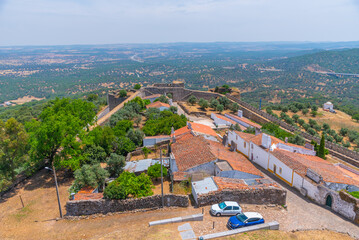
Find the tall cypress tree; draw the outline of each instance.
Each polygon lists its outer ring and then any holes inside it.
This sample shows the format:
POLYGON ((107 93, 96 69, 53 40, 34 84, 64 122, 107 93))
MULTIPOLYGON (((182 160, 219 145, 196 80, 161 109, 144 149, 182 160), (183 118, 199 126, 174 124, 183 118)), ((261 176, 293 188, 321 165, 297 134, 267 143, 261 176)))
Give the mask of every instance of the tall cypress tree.
POLYGON ((325 144, 324 135, 322 135, 322 136, 319 147, 318 152, 318 156, 321 158, 326 159, 325 154, 325 144))

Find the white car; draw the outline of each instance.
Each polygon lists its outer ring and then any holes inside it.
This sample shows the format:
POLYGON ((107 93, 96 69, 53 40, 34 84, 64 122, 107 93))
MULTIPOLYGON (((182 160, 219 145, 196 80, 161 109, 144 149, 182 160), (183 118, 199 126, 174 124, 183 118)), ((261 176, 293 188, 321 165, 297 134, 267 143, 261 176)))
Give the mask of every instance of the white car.
POLYGON ((211 210, 210 210, 212 215, 216 216, 227 215, 235 215, 240 214, 242 213, 242 209, 238 203, 233 201, 223 201, 225 202, 220 202, 222 203, 212 205, 211 210))

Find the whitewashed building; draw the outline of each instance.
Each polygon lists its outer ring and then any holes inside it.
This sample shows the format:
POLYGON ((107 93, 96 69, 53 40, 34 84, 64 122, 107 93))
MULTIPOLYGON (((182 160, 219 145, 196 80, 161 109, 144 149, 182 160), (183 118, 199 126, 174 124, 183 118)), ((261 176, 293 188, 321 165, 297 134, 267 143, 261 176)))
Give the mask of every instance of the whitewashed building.
POLYGON ((323 104, 323 109, 326 110, 330 111, 330 112, 334 111, 334 107, 332 103, 331 102, 327 102, 323 104))

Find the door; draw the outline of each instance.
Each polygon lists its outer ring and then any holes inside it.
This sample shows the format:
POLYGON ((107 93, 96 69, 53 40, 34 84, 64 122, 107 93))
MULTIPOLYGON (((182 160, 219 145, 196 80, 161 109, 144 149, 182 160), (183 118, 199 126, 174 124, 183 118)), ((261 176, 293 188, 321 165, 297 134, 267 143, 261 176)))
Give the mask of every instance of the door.
POLYGON ((223 213, 223 215, 232 215, 232 210, 233 212, 232 206, 226 206, 228 207, 224 208, 223 213))
POLYGON ((251 153, 251 159, 253 162, 253 153, 251 153))
POLYGON ((273 170, 274 174, 276 174, 276 169, 277 167, 274 163, 273 170))
POLYGON ((332 196, 330 195, 328 195, 326 199, 326 206, 330 207, 331 209, 332 205, 332 196))

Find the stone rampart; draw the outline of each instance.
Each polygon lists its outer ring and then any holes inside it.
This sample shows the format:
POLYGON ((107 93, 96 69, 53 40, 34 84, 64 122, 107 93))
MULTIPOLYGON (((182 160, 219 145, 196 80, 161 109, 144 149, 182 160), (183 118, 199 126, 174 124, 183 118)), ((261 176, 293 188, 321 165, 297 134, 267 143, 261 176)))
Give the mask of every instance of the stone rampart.
MULTIPOLYGON (((152 196, 134 199, 116 200, 101 199, 97 200, 88 200, 68 201, 65 206, 67 211, 66 216, 77 216, 97 214, 106 214, 112 212, 118 212, 131 211, 141 209, 156 209, 161 208, 162 204, 161 195, 152 196)), ((166 194, 164 197, 164 203, 165 207, 189 207, 189 199, 187 195, 183 195, 166 194)))
POLYGON ((198 198, 198 207, 203 206, 210 205, 224 201, 235 201, 239 203, 248 204, 269 204, 286 205, 286 199, 287 193, 284 189, 270 188, 260 188, 262 189, 240 190, 225 190, 213 192, 207 194, 199 195, 198 198))

